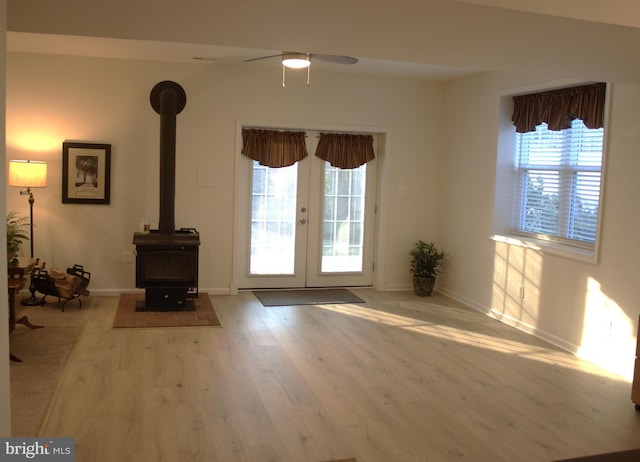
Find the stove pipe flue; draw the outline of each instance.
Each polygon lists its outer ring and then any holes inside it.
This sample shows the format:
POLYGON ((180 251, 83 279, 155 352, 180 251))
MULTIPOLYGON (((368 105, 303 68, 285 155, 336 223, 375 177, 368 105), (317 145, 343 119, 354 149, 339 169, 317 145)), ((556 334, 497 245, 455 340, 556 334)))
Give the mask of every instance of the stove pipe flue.
POLYGON ((159 234, 175 234, 175 209, 176 133, 176 117, 184 108, 186 104, 186 93, 180 85, 172 81, 162 81, 154 86, 150 95, 150 101, 153 108, 160 116, 160 186, 159 221, 158 230, 159 234))

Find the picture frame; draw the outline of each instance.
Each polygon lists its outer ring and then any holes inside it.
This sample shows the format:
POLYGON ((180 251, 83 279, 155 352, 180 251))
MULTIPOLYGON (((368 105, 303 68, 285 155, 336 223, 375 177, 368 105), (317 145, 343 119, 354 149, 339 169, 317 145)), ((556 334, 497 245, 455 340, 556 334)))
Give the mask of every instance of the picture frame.
POLYGON ((71 142, 64 141, 63 146, 62 181, 62 203, 83 204, 110 204, 110 188, 111 144, 71 142))

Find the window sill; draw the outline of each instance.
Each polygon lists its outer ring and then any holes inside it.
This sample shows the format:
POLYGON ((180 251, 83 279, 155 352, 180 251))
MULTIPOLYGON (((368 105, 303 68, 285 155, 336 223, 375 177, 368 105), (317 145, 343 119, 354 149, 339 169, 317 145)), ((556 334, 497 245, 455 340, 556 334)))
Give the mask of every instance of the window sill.
POLYGON ((584 249, 560 243, 527 237, 512 235, 499 235, 497 234, 490 237, 494 241, 527 248, 532 250, 573 260, 585 263, 593 264, 597 264, 597 255, 595 250, 584 249))

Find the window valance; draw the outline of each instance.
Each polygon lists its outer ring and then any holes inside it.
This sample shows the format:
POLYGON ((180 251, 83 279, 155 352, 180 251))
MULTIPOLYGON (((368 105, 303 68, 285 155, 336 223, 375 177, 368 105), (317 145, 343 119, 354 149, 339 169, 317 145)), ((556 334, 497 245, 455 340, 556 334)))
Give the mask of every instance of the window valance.
POLYGON ((577 118, 581 120, 587 128, 594 129, 603 128, 604 122, 606 83, 599 83, 517 96, 513 96, 514 106, 512 120, 517 132, 522 133, 535 131, 535 127, 543 122, 547 123, 549 129, 557 131, 571 127, 571 121, 577 118))
POLYGON ((344 169, 351 169, 356 168, 374 159, 375 157, 373 146, 373 135, 322 133, 321 133, 320 138, 315 154, 318 157, 330 163, 332 166, 344 169))
POLYGON ((249 129, 242 129, 243 145, 242 153, 246 156, 257 161, 261 164, 272 168, 276 168, 289 166, 303 159, 308 155, 305 142, 305 132, 267 130, 249 129))

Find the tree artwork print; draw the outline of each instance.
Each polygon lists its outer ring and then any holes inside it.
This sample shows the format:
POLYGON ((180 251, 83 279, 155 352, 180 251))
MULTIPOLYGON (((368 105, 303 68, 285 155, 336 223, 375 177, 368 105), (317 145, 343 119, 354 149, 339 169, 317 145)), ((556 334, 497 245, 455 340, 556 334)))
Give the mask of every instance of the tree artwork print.
POLYGON ((99 165, 97 156, 78 155, 76 158, 75 168, 76 166, 75 185, 77 187, 89 187, 98 188, 98 181, 99 165))

